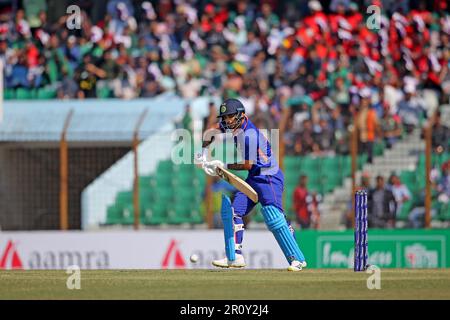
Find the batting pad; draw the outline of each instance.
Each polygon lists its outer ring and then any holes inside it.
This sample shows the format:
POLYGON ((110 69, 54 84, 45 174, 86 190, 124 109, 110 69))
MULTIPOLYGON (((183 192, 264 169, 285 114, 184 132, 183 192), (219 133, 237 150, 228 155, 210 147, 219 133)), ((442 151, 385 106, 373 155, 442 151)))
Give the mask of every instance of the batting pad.
POLYGON ((305 258, 297 243, 289 229, 289 227, 283 213, 274 206, 263 206, 262 209, 262 213, 265 221, 268 228, 273 234, 280 247, 286 258, 289 264, 294 260, 297 260, 302 262, 305 261, 305 258))
POLYGON ((224 228, 224 232, 225 248, 226 255, 229 261, 235 261, 235 241, 234 236, 233 215, 233 211, 230 199, 226 195, 222 194, 221 216, 224 228))

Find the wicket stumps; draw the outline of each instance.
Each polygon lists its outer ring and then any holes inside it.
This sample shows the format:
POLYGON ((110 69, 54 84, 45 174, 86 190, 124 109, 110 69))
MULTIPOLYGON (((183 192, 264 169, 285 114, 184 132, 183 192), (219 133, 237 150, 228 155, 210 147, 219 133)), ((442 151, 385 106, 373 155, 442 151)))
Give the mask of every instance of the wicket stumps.
POLYGON ((367 210, 367 191, 363 190, 360 190, 355 193, 355 215, 354 238, 354 271, 365 271, 368 265, 368 238, 367 233, 368 229, 367 210))

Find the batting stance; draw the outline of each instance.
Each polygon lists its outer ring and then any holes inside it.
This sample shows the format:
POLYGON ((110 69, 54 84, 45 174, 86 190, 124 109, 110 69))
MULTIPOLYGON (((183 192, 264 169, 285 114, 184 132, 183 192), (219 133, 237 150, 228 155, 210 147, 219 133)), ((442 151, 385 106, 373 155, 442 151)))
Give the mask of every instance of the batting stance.
MULTIPOLYGON (((262 206, 262 213, 267 226, 274 235, 289 264, 288 271, 299 271, 306 266, 304 255, 298 246, 294 236, 294 230, 287 220, 282 207, 282 196, 284 188, 284 177, 272 152, 270 143, 246 115, 243 104, 238 99, 227 99, 220 105, 219 122, 216 128, 223 133, 232 132, 234 144, 243 159, 242 163, 227 164, 225 168, 233 170, 248 170, 249 174, 245 181, 257 192, 259 201, 262 206)), ((239 191, 235 195, 232 205, 226 196, 223 197, 222 206, 222 214, 225 231, 225 238, 229 234, 232 240, 234 235, 234 248, 226 247, 227 257, 219 260, 215 260, 211 263, 216 267, 227 268, 242 268, 246 266, 242 251, 242 246, 244 231, 243 217, 249 213, 256 204, 243 193, 239 191), (228 215, 231 219, 225 219, 228 215)), ((224 168, 223 162, 219 160, 208 161, 208 146, 214 141, 213 137, 208 141, 203 141, 203 151, 196 156, 196 160, 202 163, 203 168, 207 174, 215 176, 218 166, 224 168)))

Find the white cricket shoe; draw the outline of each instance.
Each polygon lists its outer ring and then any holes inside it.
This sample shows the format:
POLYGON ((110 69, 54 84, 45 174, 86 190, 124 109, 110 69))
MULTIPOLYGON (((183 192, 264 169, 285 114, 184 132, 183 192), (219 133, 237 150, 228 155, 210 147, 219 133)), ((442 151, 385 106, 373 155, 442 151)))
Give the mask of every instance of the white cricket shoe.
POLYGON ((212 265, 216 267, 225 268, 243 268, 246 266, 244 258, 242 254, 235 254, 235 260, 233 261, 229 261, 226 257, 222 259, 212 261, 212 265))
POLYGON ((294 260, 288 268, 287 270, 290 271, 300 271, 307 266, 307 265, 306 261, 300 261, 294 260))

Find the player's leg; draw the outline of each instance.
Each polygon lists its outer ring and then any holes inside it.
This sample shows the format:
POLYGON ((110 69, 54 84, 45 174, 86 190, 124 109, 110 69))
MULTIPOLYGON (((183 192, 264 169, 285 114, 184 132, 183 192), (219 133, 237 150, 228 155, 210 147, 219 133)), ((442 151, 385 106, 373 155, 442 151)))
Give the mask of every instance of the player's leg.
POLYGON ((286 222, 288 225, 290 231, 295 239, 295 231, 290 222, 287 218, 282 205, 283 200, 284 182, 284 177, 281 170, 274 176, 261 176, 255 179, 251 179, 247 182, 254 187, 256 192, 263 198, 260 201, 261 205, 270 204, 278 208, 285 218, 286 222))
POLYGON ((237 192, 234 198, 233 203, 230 214, 232 214, 233 220, 234 239, 235 245, 235 260, 231 261, 227 258, 212 261, 212 264, 217 267, 228 268, 240 268, 245 267, 245 262, 244 258, 242 254, 242 245, 244 233, 244 226, 243 217, 251 211, 256 204, 251 200, 244 194, 241 192, 237 192))
POLYGON ((273 176, 261 176, 257 177, 250 183, 258 194, 260 202, 262 206, 262 213, 269 229, 274 235, 289 264, 295 262, 299 262, 297 269, 300 270, 302 266, 306 266, 305 258, 296 241, 293 228, 287 220, 282 207, 282 196, 284 187, 283 184, 284 183, 282 173, 273 176))
POLYGON ((233 204, 233 209, 234 211, 233 216, 233 220, 235 229, 235 233, 236 253, 238 254, 242 254, 242 245, 244 234, 244 224, 243 217, 249 213, 253 209, 256 204, 243 193, 241 192, 237 192, 234 199, 233 204))

